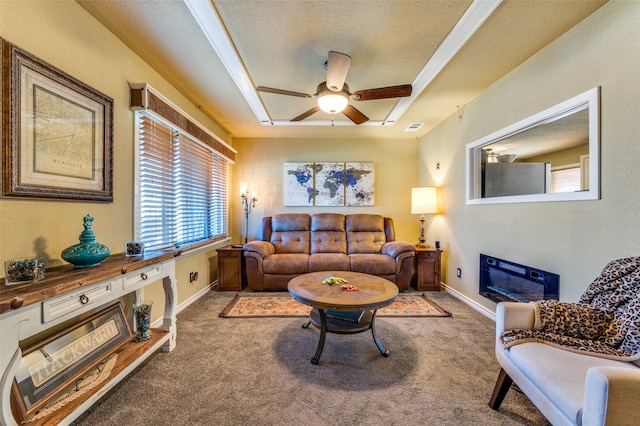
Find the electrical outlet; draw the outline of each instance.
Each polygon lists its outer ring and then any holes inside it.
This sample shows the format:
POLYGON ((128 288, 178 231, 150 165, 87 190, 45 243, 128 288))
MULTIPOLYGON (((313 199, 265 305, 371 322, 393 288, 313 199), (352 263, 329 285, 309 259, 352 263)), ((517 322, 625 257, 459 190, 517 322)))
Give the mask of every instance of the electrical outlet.
POLYGON ((198 272, 191 272, 189 275, 189 282, 192 283, 198 280, 198 272))
POLYGON ((461 268, 457 268, 457 270, 456 274, 458 278, 461 278, 462 272, 461 268))

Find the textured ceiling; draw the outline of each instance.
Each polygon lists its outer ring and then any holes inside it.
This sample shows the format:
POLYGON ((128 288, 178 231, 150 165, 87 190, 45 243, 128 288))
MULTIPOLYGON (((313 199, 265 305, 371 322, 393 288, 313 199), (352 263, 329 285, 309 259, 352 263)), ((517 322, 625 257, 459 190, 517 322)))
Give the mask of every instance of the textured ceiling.
MULTIPOLYGON (((468 7, 472 1, 427 2, 398 2, 328 1, 270 2, 267 8, 257 8, 255 2, 216 1, 215 5, 254 83, 259 86, 266 86, 313 94, 318 84, 326 80, 326 72, 323 66, 329 50, 346 53, 353 58, 346 78, 351 91, 411 83, 468 7), (411 37, 406 36, 407 28, 411 28, 411 37)), ((269 94, 260 95, 272 119, 291 119, 315 105, 315 100, 269 94)), ((397 99, 351 102, 355 106, 372 120, 383 120, 397 99)), ((308 120, 330 120, 330 114, 319 112, 308 120)))
MULTIPOLYGON (((414 93, 412 103, 393 126, 354 126, 340 113, 334 117, 337 127, 327 126, 329 115, 321 112, 294 126, 262 125, 186 3, 181 0, 112 0, 108 1, 76 0, 83 7, 163 76, 235 137, 298 138, 413 138, 420 137, 507 73, 602 6, 607 0, 506 0, 501 3, 421 93, 414 93), (417 132, 404 132, 410 123, 425 123, 417 132)), ((312 94, 326 76, 323 66, 331 49, 353 57, 346 80, 352 91, 409 83, 413 83, 471 4, 472 0, 348 0, 342 1, 276 0, 185 0, 209 8, 219 16, 252 84, 249 88, 272 120, 285 122, 315 105, 315 100, 255 92, 255 87, 260 85, 312 94)), ((350 102, 373 120, 382 121, 396 103, 396 99, 350 102)))

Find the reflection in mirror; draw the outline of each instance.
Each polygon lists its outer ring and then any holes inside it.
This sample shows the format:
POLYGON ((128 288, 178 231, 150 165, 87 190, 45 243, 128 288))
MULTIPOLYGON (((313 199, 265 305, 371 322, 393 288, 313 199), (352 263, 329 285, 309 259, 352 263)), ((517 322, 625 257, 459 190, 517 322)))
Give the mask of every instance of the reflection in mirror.
POLYGON ((598 87, 467 145, 467 204, 599 199, 598 165, 599 151, 599 116, 598 87))

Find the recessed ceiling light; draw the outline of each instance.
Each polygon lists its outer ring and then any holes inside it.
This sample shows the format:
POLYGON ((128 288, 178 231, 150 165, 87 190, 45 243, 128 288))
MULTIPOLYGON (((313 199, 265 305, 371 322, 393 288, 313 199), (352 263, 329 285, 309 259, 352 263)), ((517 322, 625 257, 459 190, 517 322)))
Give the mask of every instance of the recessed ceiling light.
POLYGON ((424 123, 412 123, 403 131, 408 132, 414 132, 416 131, 423 126, 424 123))

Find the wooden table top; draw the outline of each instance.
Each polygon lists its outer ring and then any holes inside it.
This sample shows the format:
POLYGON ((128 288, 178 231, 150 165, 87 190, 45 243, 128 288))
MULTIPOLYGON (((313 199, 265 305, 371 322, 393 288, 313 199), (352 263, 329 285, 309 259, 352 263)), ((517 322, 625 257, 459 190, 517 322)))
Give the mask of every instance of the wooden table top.
POLYGON ((393 283, 383 278, 362 273, 343 271, 321 271, 298 276, 288 283, 288 290, 292 297, 301 303, 309 305, 319 309, 341 311, 373 310, 392 304, 398 294, 398 287, 393 283), (346 279, 349 285, 357 286, 358 291, 348 291, 343 289, 338 285, 329 285, 321 282, 325 279, 332 276, 346 279))
POLYGON ((180 255, 180 252, 158 251, 160 252, 148 252, 143 256, 134 256, 128 257, 123 253, 114 254, 102 261, 99 266, 81 269, 75 269, 70 263, 46 270, 45 278, 37 282, 13 285, 7 285, 4 279, 0 279, 0 314, 48 299, 80 288, 89 286, 103 280, 113 278, 180 255))

